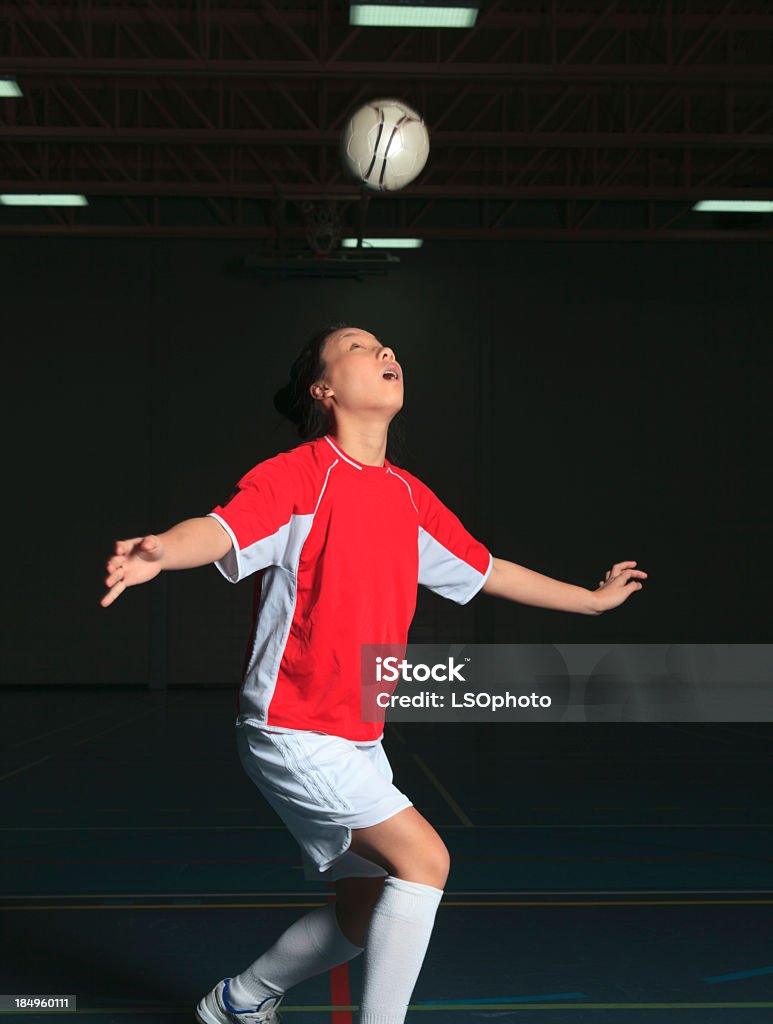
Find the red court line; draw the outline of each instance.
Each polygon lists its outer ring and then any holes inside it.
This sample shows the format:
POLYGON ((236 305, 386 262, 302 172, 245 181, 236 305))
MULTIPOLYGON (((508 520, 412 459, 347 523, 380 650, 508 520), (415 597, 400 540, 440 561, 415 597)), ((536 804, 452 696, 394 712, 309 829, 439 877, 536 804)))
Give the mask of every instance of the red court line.
MULTIPOLYGON (((330 983, 331 1007, 346 1007, 351 1006, 349 969, 348 968, 348 961, 335 967, 330 970, 330 983)), ((348 1009, 333 1009, 331 1012, 332 1024, 352 1024, 352 1012, 348 1009)), ((328 895, 328 903, 335 903, 335 893, 328 895)), ((328 882, 329 889, 334 889, 333 883, 328 882)))

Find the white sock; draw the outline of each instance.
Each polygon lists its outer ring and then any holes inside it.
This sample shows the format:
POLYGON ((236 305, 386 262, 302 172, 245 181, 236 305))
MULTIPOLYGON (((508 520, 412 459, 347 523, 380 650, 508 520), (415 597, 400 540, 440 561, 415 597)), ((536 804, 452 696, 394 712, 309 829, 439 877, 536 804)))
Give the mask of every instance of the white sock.
POLYGON ((363 968, 363 988, 359 1024, 403 1024, 410 999, 423 963, 443 890, 420 883, 407 881, 390 875, 385 880, 382 894, 374 909, 367 935, 363 968))
POLYGON ((241 1009, 251 1008, 269 996, 279 996, 295 984, 354 958, 365 948, 352 944, 341 931, 335 910, 335 903, 329 903, 308 913, 293 923, 266 952, 251 965, 229 982, 229 991, 233 1005, 241 1009))

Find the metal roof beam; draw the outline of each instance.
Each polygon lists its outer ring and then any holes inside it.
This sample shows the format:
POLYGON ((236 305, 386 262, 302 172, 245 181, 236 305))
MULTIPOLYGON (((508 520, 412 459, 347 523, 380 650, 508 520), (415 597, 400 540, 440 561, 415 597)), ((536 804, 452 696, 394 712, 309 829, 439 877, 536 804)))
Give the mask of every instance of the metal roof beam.
POLYGON ((773 64, 678 65, 646 64, 570 65, 543 63, 458 63, 402 61, 356 62, 253 60, 182 60, 163 58, 94 58, 86 60, 46 56, 32 57, 11 56, 0 56, 0 75, 33 78, 40 75, 53 76, 93 75, 127 77, 166 76, 214 78, 235 76, 248 80, 289 78, 312 81, 325 77, 331 80, 361 78, 375 85, 381 80, 423 79, 488 82, 508 81, 518 85, 530 83, 582 82, 648 83, 675 82, 685 85, 706 83, 719 84, 759 85, 773 82, 773 64))
MULTIPOLYGON (((615 149, 635 147, 639 149, 711 149, 773 150, 773 134, 761 133, 732 134, 707 132, 630 132, 570 131, 541 132, 485 131, 472 129, 468 131, 442 131, 432 134, 432 145, 435 150, 447 147, 470 149, 531 149, 536 147, 558 149, 615 149)), ((62 127, 56 125, 14 126, 2 127, 1 145, 7 141, 31 143, 50 142, 101 142, 120 145, 143 144, 206 145, 216 147, 245 143, 263 146, 336 146, 341 134, 336 130, 261 128, 255 129, 211 128, 188 128, 179 126, 134 128, 62 127)))
MULTIPOLYGON (((102 180, 83 178, 52 182, 40 174, 34 181, 35 186, 45 186, 45 191, 89 194, 94 197, 105 196, 133 196, 184 197, 201 196, 238 197, 263 199, 272 197, 278 187, 288 199, 316 199, 329 198, 353 201, 359 199, 362 191, 353 183, 334 184, 311 182, 276 182, 264 180, 236 183, 172 180, 168 181, 102 180)), ((403 195, 409 199, 440 198, 446 200, 480 199, 484 198, 508 200, 579 199, 603 199, 611 202, 639 200, 682 201, 696 202, 706 197, 706 182, 672 186, 573 183, 568 185, 564 183, 531 185, 503 184, 471 184, 466 182, 453 185, 416 185, 403 195)), ((720 199, 756 199, 773 200, 773 184, 759 186, 718 184, 711 186, 711 196, 720 199)), ((24 191, 20 186, 27 183, 7 176, 0 180, 0 193, 24 191)), ((371 202, 393 203, 394 196, 373 194, 371 202)))

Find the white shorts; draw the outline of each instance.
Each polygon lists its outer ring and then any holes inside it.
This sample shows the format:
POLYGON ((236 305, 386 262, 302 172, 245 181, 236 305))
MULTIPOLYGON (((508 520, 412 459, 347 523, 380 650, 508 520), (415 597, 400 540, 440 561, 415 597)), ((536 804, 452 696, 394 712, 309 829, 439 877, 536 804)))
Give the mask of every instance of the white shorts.
POLYGON ((413 805, 409 798, 392 784, 393 773, 381 741, 372 745, 361 745, 343 738, 313 731, 275 732, 248 722, 236 726, 237 748, 244 769, 270 805, 285 823, 301 848, 305 879, 331 881, 345 877, 382 877, 388 874, 384 868, 349 850, 352 829, 374 825, 413 805))

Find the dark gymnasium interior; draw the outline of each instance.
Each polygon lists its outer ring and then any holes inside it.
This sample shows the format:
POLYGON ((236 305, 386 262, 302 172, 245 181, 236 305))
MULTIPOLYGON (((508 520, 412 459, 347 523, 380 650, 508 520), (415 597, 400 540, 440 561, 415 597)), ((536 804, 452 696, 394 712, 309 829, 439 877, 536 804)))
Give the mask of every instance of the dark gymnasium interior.
MULTIPOLYGON (((767 0, 490 0, 390 5, 405 10, 470 9, 468 27, 357 24, 352 0, 10 0, 0 3, 0 242, 6 511, 0 694, 3 937, 0 955, 0 1017, 12 1024, 66 1018, 89 1024, 177 1024, 217 980, 242 970, 300 915, 335 898, 330 884, 304 881, 298 844, 243 771, 233 744, 234 712, 253 615, 253 584, 228 585, 213 567, 169 573, 101 608, 105 562, 116 539, 159 532, 224 502, 248 468, 299 443, 271 402, 300 346, 323 324, 345 319, 395 347, 406 375, 396 462, 421 478, 495 556, 592 590, 612 564, 630 558, 649 574, 640 593, 597 618, 478 596, 463 607, 420 586, 410 642, 437 645, 531 645, 565 653, 582 644, 627 651, 633 668, 611 688, 594 659, 573 683, 583 700, 498 719, 494 713, 447 721, 386 719, 384 743, 398 786, 443 837, 452 868, 406 1019, 410 1024, 533 1020, 542 1024, 764 1024, 773 1020, 773 733, 770 560, 773 237, 773 9, 767 0), (419 177, 397 191, 374 191, 345 172, 340 135, 358 106, 394 96, 420 113, 429 131, 430 155, 419 177), (679 651, 686 674, 658 704, 649 706, 635 660, 679 651), (720 673, 722 713, 704 711, 699 694, 720 673), (751 652, 766 667, 753 682, 732 668, 751 652), (75 997, 74 1010, 20 1003, 30 997, 75 997), (28 194, 54 196, 39 206, 14 202, 28 194)), ((356 1023, 362 970, 358 958, 291 989, 282 1003, 283 1024, 356 1023)))

